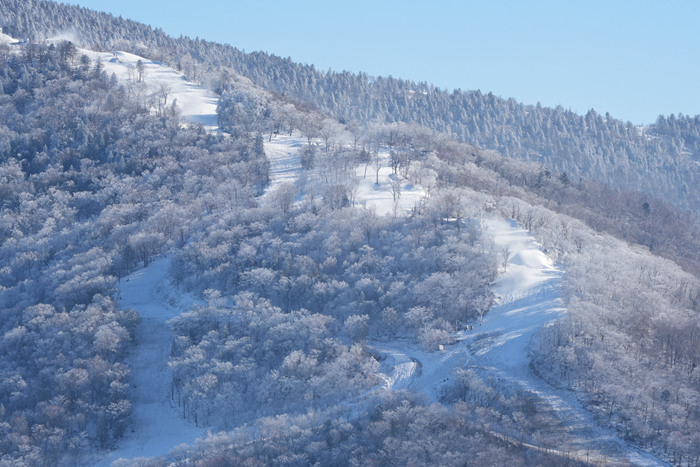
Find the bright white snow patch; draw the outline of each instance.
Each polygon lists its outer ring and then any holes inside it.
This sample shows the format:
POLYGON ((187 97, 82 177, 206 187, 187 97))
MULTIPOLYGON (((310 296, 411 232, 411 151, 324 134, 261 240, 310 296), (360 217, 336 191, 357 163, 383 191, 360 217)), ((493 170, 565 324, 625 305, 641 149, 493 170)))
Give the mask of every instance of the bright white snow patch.
POLYGON ((290 136, 286 135, 277 135, 270 141, 264 141, 265 154, 270 162, 270 167, 269 172, 270 182, 267 188, 267 192, 271 192, 284 183, 295 183, 299 180, 302 170, 299 149, 306 144, 305 140, 297 135, 290 136))
POLYGON ((0 33, 0 44, 10 44, 14 42, 16 41, 11 37, 3 33, 0 33))
POLYGON ((544 254, 532 236, 513 221, 507 221, 500 219, 488 219, 482 224, 486 234, 492 236, 497 251, 508 250, 509 256, 505 270, 499 276, 493 287, 496 298, 496 304, 473 333, 462 333, 462 338, 470 338, 470 352, 481 357, 495 367, 513 372, 523 377, 530 375, 529 362, 527 351, 531 337, 538 329, 560 317, 564 311, 561 293, 561 283, 562 271, 553 265, 553 261, 544 254))
POLYGON ((549 279, 558 271, 553 265, 553 261, 544 254, 526 230, 518 227, 515 221, 508 221, 501 219, 490 219, 482 224, 486 234, 492 236, 496 252, 500 257, 506 249, 509 254, 505 272, 501 273, 493 289, 501 301, 511 301, 526 294, 530 294, 536 287, 549 279))
POLYGON ((174 101, 180 110, 183 117, 193 123, 199 123, 209 130, 215 130, 218 126, 216 110, 219 97, 214 93, 186 80, 182 74, 160 62, 149 60, 133 54, 119 51, 113 52, 96 52, 79 48, 79 52, 87 55, 93 61, 101 60, 108 77, 114 73, 119 81, 136 85, 139 77, 136 67, 140 59, 144 66, 144 72, 142 80, 150 94, 157 94, 164 89, 168 90, 169 95, 165 105, 170 106, 174 101))
MULTIPOLYGON (((426 198, 427 194, 425 189, 419 185, 414 184, 397 174, 393 174, 389 165, 389 156, 385 153, 380 154, 382 165, 377 176, 375 167, 371 165, 366 169, 364 165, 359 165, 356 169, 352 180, 347 180, 348 185, 354 186, 355 195, 354 204, 373 211, 378 215, 390 215, 403 216, 409 213, 426 198)), ((313 170, 302 170, 299 150, 309 143, 306 139, 294 134, 293 136, 279 135, 264 143, 265 153, 270 163, 270 183, 265 193, 272 193, 281 185, 287 183, 296 183, 298 188, 307 192, 301 194, 296 198, 300 198, 319 187, 314 185, 322 185, 319 175, 313 170)))
POLYGON ((376 168, 370 166, 365 173, 364 165, 357 167, 356 172, 358 184, 357 188, 356 203, 368 209, 372 210, 378 215, 395 215, 399 217, 404 216, 413 210, 426 198, 427 194, 423 187, 412 183, 399 175, 393 173, 389 165, 389 154, 380 154, 383 158, 384 163, 379 172, 379 183, 377 183, 376 168), (397 197, 395 202, 394 193, 395 188, 391 186, 398 183, 399 188, 397 197))

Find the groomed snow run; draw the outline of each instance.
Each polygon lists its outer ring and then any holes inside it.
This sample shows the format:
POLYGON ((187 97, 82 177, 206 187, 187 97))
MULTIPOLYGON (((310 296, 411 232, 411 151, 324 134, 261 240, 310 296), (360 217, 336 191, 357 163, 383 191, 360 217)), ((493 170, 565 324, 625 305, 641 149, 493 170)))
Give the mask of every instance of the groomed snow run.
POLYGON ((433 401, 439 401, 442 393, 442 386, 449 381, 456 368, 487 367, 497 368, 507 374, 523 377, 530 374, 527 352, 530 339, 537 330, 560 317, 564 311, 560 288, 562 272, 539 248, 532 237, 513 222, 493 218, 482 222, 482 227, 491 238, 497 251, 508 248, 510 255, 505 271, 501 270, 493 289, 497 303, 484 317, 482 323, 473 323, 473 330, 463 330, 455 334, 456 344, 445 345, 443 351, 431 352, 422 350, 418 345, 400 342, 388 343, 376 343, 376 348, 396 363, 393 372, 387 375, 393 389, 407 388, 424 393, 433 401))
MULTIPOLYGON (((114 74, 118 81, 128 86, 134 86, 142 94, 144 99, 157 98, 167 91, 167 99, 163 106, 171 106, 174 102, 184 118, 190 123, 201 124, 207 129, 211 131, 218 129, 218 121, 216 111, 219 98, 216 94, 205 89, 200 85, 187 81, 183 75, 172 68, 160 62, 144 58, 137 55, 121 51, 105 52, 97 52, 80 48, 76 50, 79 56, 84 54, 90 58, 93 68, 97 60, 101 62, 107 77, 114 74), (137 64, 140 60, 143 65, 143 74, 139 76, 137 64)), ((0 45, 17 46, 23 42, 0 32, 0 45)), ((71 40, 67 37, 57 37, 48 40, 57 43, 62 40, 71 40)), ((13 47, 13 51, 18 52, 19 48, 13 47)), ((77 58, 74 65, 78 65, 77 58)))
POLYGON ((196 439, 206 435, 206 431, 187 421, 171 397, 171 372, 168 365, 173 336, 167 321, 190 307, 194 299, 183 294, 178 294, 179 307, 164 302, 161 296, 172 290, 166 277, 170 262, 168 258, 161 258, 121 280, 119 290, 120 296, 119 305, 120 309, 132 308, 139 313, 141 320, 136 330, 134 350, 129 362, 132 370, 133 396, 132 403, 133 431, 117 442, 117 448, 95 464, 106 466, 117 460, 164 455, 173 448, 183 443, 192 444, 196 439))
POLYGON ((287 183, 298 183, 301 171, 301 162, 299 153, 299 149, 305 145, 307 141, 296 134, 288 135, 284 135, 277 135, 272 139, 264 142, 265 154, 270 163, 269 174, 270 182, 266 189, 266 193, 272 193, 281 185, 287 183))
MULTIPOLYGON (((565 311, 561 292, 562 270, 547 257, 533 238, 513 221, 493 218, 482 221, 482 228, 492 239, 497 252, 501 255, 508 250, 508 260, 493 287, 497 303, 484 317, 482 323, 473 323, 473 330, 462 330, 455 335, 456 343, 444 346, 444 351, 427 352, 414 344, 400 342, 374 343, 374 348, 386 357, 383 367, 387 369, 386 385, 392 390, 405 389, 425 393, 431 401, 438 402, 457 368, 472 369, 485 378, 492 377, 498 381, 503 392, 522 391, 554 410, 558 419, 565 425, 569 442, 573 444, 573 451, 561 452, 562 456, 602 465, 629 465, 650 466, 667 465, 651 455, 637 450, 618 438, 611 430, 598 427, 587 411, 581 406, 573 392, 551 386, 538 377, 531 369, 528 354, 531 339, 538 330, 561 317, 565 311)), ((533 449, 545 449, 537 446, 529 445, 533 449)), ((549 446, 548 452, 558 452, 549 446)))
POLYGON ((156 99, 165 90, 168 95, 167 100, 164 105, 169 107, 174 102, 180 110, 181 114, 188 122, 201 124, 207 129, 211 131, 218 129, 218 123, 216 111, 219 97, 215 94, 194 83, 187 81, 182 74, 160 62, 151 60, 129 53, 120 51, 110 52, 96 52, 79 48, 79 53, 87 55, 93 62, 101 61, 108 78, 113 72, 119 81, 128 85, 138 86, 143 85, 147 94, 155 95, 156 99), (139 74, 137 70, 137 64, 140 60, 143 64, 144 72, 139 81, 139 74))
MULTIPOLYGON (((206 431, 187 421, 178 410, 177 405, 171 398, 171 372, 168 365, 173 336, 167 321, 185 311, 195 302, 193 297, 174 292, 168 284, 167 277, 169 258, 161 258, 121 280, 119 290, 119 309, 131 308, 138 312, 141 320, 136 330, 134 351, 130 359, 133 389, 132 410, 133 423, 131 432, 117 442, 114 450, 94 458, 96 465, 109 465, 120 459, 133 461, 137 458, 164 455, 180 444, 192 444, 196 439, 206 435, 206 431), (167 294, 170 304, 163 299, 167 294)), ((216 111, 218 96, 198 85, 187 81, 182 75, 164 64, 125 52, 96 52, 79 48, 79 54, 86 54, 93 62, 100 60, 108 76, 115 75, 119 81, 129 86, 140 87, 146 96, 167 90, 168 98, 166 105, 176 104, 184 118, 190 123, 201 124, 211 132, 217 128, 216 111), (144 72, 139 83, 137 64, 139 60, 144 64, 144 72)))

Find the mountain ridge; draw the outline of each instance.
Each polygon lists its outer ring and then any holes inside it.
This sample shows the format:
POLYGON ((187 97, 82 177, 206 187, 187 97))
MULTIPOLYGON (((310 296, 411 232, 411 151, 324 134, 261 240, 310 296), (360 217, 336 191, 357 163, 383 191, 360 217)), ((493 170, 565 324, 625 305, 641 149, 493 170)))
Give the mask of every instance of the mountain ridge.
POLYGON ((522 104, 478 91, 445 91, 427 84, 386 77, 371 78, 364 73, 320 72, 312 65, 296 64, 290 59, 262 52, 245 53, 231 46, 189 37, 172 38, 159 29, 128 20, 74 6, 58 5, 42 0, 2 0, 6 7, 0 13, 0 21, 20 37, 43 39, 82 24, 80 35, 85 45, 104 50, 120 49, 164 61, 184 73, 192 81, 205 81, 208 88, 219 91, 227 85, 227 78, 218 69, 229 68, 267 89, 316 107, 343 121, 360 120, 402 121, 408 123, 417 123, 487 149, 495 149, 507 156, 538 161, 554 172, 565 173, 572 179, 589 178, 628 191, 641 191, 666 200, 698 215, 700 207, 700 117, 675 116, 661 117, 640 132, 639 127, 590 111, 585 115, 579 115, 559 107, 553 108, 522 104), (12 13, 23 8, 31 10, 37 21, 29 23, 26 14, 12 13))

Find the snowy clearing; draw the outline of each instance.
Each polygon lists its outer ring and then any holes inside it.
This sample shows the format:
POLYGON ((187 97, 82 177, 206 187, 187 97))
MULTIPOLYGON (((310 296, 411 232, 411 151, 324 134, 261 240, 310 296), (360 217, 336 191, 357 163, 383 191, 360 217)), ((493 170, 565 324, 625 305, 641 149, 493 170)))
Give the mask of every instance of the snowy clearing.
MULTIPOLYGON (((389 163, 389 153, 383 152, 379 156, 382 165, 377 174, 376 168, 372 166, 367 168, 363 165, 358 166, 351 180, 346 180, 347 184, 353 187, 354 195, 354 205, 371 211, 380 216, 392 215, 401 216, 408 214, 427 196, 425 189, 392 172, 389 163)), ((295 183, 302 194, 296 197, 299 201, 305 194, 318 192, 319 181, 321 177, 316 170, 302 170, 299 152, 308 143, 306 139, 295 133, 291 136, 285 135, 277 135, 270 141, 265 141, 265 153, 270 162, 270 183, 266 190, 266 194, 272 193, 281 185, 287 183, 295 183)))
POLYGON ((187 81, 184 76, 173 69, 159 62, 147 59, 130 53, 118 51, 112 52, 95 52, 79 48, 79 52, 86 55, 94 62, 100 59, 108 76, 114 73, 118 80, 132 86, 144 85, 147 93, 161 98, 163 91, 168 95, 163 107, 170 106, 174 102, 180 110, 183 117, 189 122, 202 125, 210 131, 216 130, 218 126, 216 110, 219 97, 201 86, 187 81), (137 68, 139 60, 144 65, 144 72, 140 83, 137 68))
POLYGON ((366 172, 364 166, 358 166, 356 170, 357 182, 358 182, 356 199, 356 203, 367 209, 372 210, 378 215, 392 215, 405 216, 417 207, 427 195, 426 191, 420 186, 414 184, 402 177, 393 173, 389 165, 389 153, 379 153, 383 164, 378 173, 379 184, 377 182, 376 168, 370 167, 366 172), (398 183, 397 197, 395 202, 394 191, 398 183))
MULTIPOLYGON (((175 104, 184 118, 191 123, 203 125, 209 131, 218 130, 218 119, 216 111, 219 100, 219 96, 198 84, 188 81, 181 73, 159 61, 151 60, 125 51, 98 52, 87 49, 77 48, 77 56, 86 55, 94 63, 100 61, 107 77, 115 76, 121 83, 131 86, 147 100, 161 99, 162 107, 169 107, 175 104), (143 66, 143 71, 139 73, 138 66, 139 61, 143 66)), ((0 32, 0 44, 14 45, 22 42, 0 32)), ((71 37, 54 37, 46 41, 56 44, 64 40, 71 40, 71 37)), ((78 60, 74 60, 77 67, 78 60)))

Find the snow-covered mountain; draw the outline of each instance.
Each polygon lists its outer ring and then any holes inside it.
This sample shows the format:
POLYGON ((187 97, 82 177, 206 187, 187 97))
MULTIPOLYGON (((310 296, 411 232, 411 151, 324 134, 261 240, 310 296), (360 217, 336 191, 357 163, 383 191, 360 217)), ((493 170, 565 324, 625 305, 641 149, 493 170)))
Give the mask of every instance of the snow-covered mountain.
POLYGON ((91 51, 60 40, 36 44, 2 36, 0 47, 0 210, 0 356, 0 453, 5 464, 78 463, 298 463, 534 464, 587 463, 650 465, 690 463, 698 456, 697 371, 699 281, 671 260, 692 268, 696 258, 681 233, 668 235, 680 221, 674 208, 555 174, 538 165, 513 160, 418 125, 361 120, 342 121, 298 101, 299 95, 277 95, 226 68, 198 77, 217 93, 184 78, 202 69, 180 62, 184 75, 167 65, 179 58, 141 45, 142 54, 91 51), (605 233, 636 230, 628 244, 605 233), (602 217, 618 227, 597 227, 602 217))
MULTIPOLYGON (((564 311, 561 290, 562 271, 554 266, 531 236, 514 222, 488 218, 482 225, 503 257, 503 269, 494 285, 496 306, 478 321, 454 336, 455 343, 442 346, 439 352, 427 352, 416 345, 401 341, 371 341, 372 348, 386 359, 381 369, 388 391, 407 388, 424 393, 438 403, 459 369, 475 369, 486 374, 492 372, 500 378, 504 387, 513 386, 532 394, 543 403, 549 404, 572 428, 576 426, 579 446, 577 452, 567 454, 575 459, 608 463, 628 460, 638 465, 660 465, 659 461, 640 453, 615 437, 614 433, 600 429, 572 395, 543 382, 531 369, 528 356, 529 343, 540 328, 560 319, 564 311)), ((164 278, 170 262, 162 258, 125 279, 120 288, 120 306, 138 310, 142 319, 134 359, 134 379, 138 394, 134 408, 137 419, 134 430, 107 459, 129 458, 161 455, 181 443, 191 443, 206 433, 182 417, 170 394, 168 352, 172 344, 172 333, 168 332, 166 321, 179 313, 164 302, 166 298, 182 304, 181 294, 164 278)), ((363 176, 363 167, 356 168, 359 181, 355 203, 380 215, 410 212, 428 195, 422 187, 411 184, 409 189, 402 188, 397 210, 391 190, 392 180, 406 186, 384 161, 376 176, 379 183, 363 176)), ((151 92, 168 87, 176 104, 187 102, 187 110, 182 112, 191 122, 211 121, 215 116, 214 96, 200 87, 186 82, 174 72, 159 64, 149 63, 145 70, 151 92)), ((300 187, 304 175, 298 151, 306 142, 300 137, 279 135, 264 144, 271 163, 268 196, 288 183, 300 187)), ((148 63, 143 57, 114 53, 105 69, 126 81, 133 80, 137 62, 148 63)), ((307 194, 301 189, 295 197, 302 200, 307 194)), ((107 54, 96 54, 94 58, 104 60, 107 54)))

